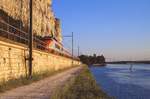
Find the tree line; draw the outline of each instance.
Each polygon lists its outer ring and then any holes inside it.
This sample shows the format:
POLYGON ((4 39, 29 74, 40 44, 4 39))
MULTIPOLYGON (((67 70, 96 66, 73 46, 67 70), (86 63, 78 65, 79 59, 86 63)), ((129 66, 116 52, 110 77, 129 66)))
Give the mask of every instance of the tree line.
POLYGON ((105 57, 102 55, 98 56, 95 54, 93 54, 93 56, 84 55, 80 55, 79 57, 81 62, 88 65, 99 64, 105 64, 105 57))

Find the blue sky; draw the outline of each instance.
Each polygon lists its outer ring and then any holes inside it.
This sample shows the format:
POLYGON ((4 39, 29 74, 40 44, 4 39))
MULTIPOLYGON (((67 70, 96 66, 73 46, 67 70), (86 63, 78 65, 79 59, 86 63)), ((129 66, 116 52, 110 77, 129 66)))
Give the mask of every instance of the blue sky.
MULTIPOLYGON (((103 54, 107 57, 105 58, 110 58, 113 60, 133 60, 150 59, 150 0, 53 0, 53 9, 56 17, 60 18, 62 23, 62 31, 63 35, 68 35, 72 33, 70 32, 74 32, 75 38, 75 49, 76 51, 78 44, 80 47, 80 53, 85 54, 91 54, 95 53, 99 54, 103 54)), ((68 38, 64 38, 64 45, 69 48, 71 47, 71 40, 68 38)))

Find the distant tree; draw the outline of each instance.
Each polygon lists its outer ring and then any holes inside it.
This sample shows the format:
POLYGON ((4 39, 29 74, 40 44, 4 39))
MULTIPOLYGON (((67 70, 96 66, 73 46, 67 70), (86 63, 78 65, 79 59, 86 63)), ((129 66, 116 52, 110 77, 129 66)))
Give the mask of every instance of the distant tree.
POLYGON ((102 54, 101 56, 97 56, 97 60, 96 58, 98 64, 106 63, 105 62, 105 58, 102 54))
POLYGON ((83 55, 79 56, 79 57, 82 63, 89 65, 90 63, 88 56, 84 55, 83 55))
POLYGON ((105 57, 103 55, 99 56, 98 56, 95 54, 92 55, 94 56, 83 55, 79 56, 79 57, 82 62, 83 63, 88 65, 95 64, 101 64, 105 63, 105 57))
POLYGON ((95 54, 93 54, 93 57, 96 58, 98 56, 95 54))
POLYGON ((102 63, 106 63, 105 57, 102 55, 101 56, 101 61, 102 63))

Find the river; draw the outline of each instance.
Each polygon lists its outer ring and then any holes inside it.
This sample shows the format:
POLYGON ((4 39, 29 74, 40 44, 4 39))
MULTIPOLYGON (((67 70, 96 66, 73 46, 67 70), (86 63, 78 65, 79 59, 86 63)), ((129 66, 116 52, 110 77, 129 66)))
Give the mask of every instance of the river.
POLYGON ((109 64, 105 67, 91 67, 90 69, 98 84, 108 95, 113 96, 117 99, 150 99, 150 64, 133 64, 132 69, 131 71, 131 65, 129 64, 109 64))

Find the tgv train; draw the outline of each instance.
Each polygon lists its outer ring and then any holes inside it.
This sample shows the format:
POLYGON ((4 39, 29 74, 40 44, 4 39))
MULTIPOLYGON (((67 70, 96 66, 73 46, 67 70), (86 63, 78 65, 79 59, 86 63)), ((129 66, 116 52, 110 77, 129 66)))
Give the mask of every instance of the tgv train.
POLYGON ((54 38, 46 37, 45 37, 41 40, 46 43, 45 44, 46 49, 51 50, 53 50, 59 53, 66 55, 70 57, 72 57, 72 55, 68 50, 63 47, 63 45, 54 38))
MULTIPOLYGON (((39 37, 34 35, 33 38, 34 39, 33 42, 33 47, 43 50, 47 50, 53 52, 57 54, 61 54, 68 57, 72 57, 72 54, 70 53, 69 52, 67 49, 65 49, 61 43, 57 41, 57 39, 50 37, 39 37)), ((8 23, 5 22, 0 19, 0 27, 1 25, 0 32, 0 37, 3 37, 14 41, 20 43, 28 45, 26 44, 29 44, 26 42, 29 42, 28 35, 29 37, 29 34, 21 30, 20 29, 13 26, 8 23), (7 28, 8 26, 9 28, 9 29, 7 28)))

